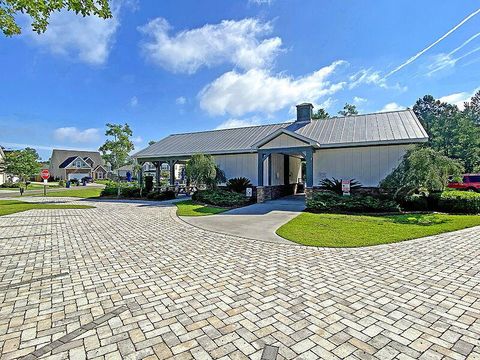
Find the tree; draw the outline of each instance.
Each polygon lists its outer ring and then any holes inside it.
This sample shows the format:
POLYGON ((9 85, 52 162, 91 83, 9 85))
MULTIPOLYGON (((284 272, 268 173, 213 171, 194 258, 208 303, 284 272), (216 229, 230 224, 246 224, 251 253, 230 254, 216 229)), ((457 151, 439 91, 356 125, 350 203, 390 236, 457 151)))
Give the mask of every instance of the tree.
POLYGON ((346 103, 343 108, 343 110, 339 111, 338 114, 342 116, 347 116, 358 115, 358 112, 355 105, 346 103))
POLYGON ((469 102, 465 102, 465 107, 464 111, 465 115, 469 117, 477 126, 480 126, 480 90, 474 94, 469 102))
POLYGON ((198 186, 204 185, 210 188, 214 187, 216 185, 217 177, 217 166, 214 160, 211 155, 195 154, 191 158, 186 165, 186 174, 188 179, 191 184, 198 186))
POLYGON ((428 134, 430 135, 432 132, 432 128, 440 116, 446 114, 446 112, 450 112, 454 111, 454 106, 441 101, 436 99, 430 95, 426 95, 422 98, 418 99, 413 107, 413 110, 428 134))
POLYGON ((148 143, 149 147, 150 146, 156 143, 156 141, 152 140, 151 139, 148 143))
POLYGON ((312 119, 316 120, 321 119, 326 119, 330 118, 330 116, 326 110, 322 108, 319 108, 317 111, 312 114, 312 119))
POLYGON ((40 170, 40 166, 38 162, 39 156, 35 149, 29 148, 24 148, 26 149, 13 151, 6 153, 4 167, 6 172, 18 176, 23 186, 20 187, 20 194, 23 195, 23 191, 27 188, 28 184, 28 180, 31 176, 36 174, 40 170))
POLYGON ((64 9, 74 12, 85 17, 86 16, 94 15, 104 19, 113 17, 109 5, 108 0, 91 0, 87 1, 71 0, 0 0, 0 28, 6 37, 21 34, 21 28, 16 21, 16 17, 20 14, 25 14, 31 18, 32 22, 32 30, 40 34, 46 31, 51 14, 64 9))
POLYGON ((392 191, 398 196, 410 195, 416 192, 428 192, 443 191, 447 184, 449 176, 459 176, 463 171, 462 165, 456 160, 450 158, 430 148, 422 147, 418 147, 414 149, 409 150, 398 167, 381 182, 380 186, 385 189, 392 191))
MULTIPOLYGON (((111 170, 114 171, 127 164, 129 159, 129 153, 134 150, 134 145, 131 139, 133 134, 128 124, 123 124, 125 125, 106 123, 107 128, 105 135, 112 138, 107 139, 103 145, 99 149, 102 153, 103 159, 111 165, 111 170)), ((118 198, 120 195, 120 186, 118 172, 117 176, 118 198)))
POLYGON ((426 95, 422 98, 418 99, 413 108, 414 111, 427 132, 429 139, 428 146, 451 158, 458 159, 463 163, 466 171, 471 172, 474 168, 480 164, 480 127, 475 124, 475 101, 471 107, 466 107, 464 111, 460 111, 456 105, 449 104, 435 99, 430 95, 426 95))

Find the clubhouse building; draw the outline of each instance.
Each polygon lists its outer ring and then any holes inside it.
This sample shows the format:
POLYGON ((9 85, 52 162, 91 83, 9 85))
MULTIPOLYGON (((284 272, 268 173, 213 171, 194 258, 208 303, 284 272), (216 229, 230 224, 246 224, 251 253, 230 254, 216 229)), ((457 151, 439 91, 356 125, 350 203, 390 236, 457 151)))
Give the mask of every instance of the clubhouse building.
MULTIPOLYGON (((426 142, 429 137, 412 110, 395 111, 316 120, 312 119, 312 103, 297 104, 297 115, 295 121, 266 125, 178 134, 171 135, 136 153, 134 157, 141 164, 148 162, 152 163, 160 170, 163 164, 169 164, 171 185, 175 184, 175 167, 184 164, 195 153, 211 154, 220 168, 224 171, 227 178, 247 177, 256 188, 256 197, 260 201, 294 193, 303 187, 308 194, 324 178, 355 179, 365 187, 374 187, 400 163, 406 151, 416 144, 426 142)), ((158 183, 160 171, 156 173, 158 183)))

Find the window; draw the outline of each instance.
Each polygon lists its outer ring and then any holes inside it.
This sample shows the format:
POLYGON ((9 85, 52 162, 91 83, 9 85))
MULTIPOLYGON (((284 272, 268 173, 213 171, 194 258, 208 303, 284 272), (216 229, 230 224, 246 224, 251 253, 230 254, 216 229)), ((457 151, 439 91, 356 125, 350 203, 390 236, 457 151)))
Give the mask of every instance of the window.
POLYGON ((103 179, 103 172, 97 172, 97 179, 103 179))
POLYGON ((480 175, 478 176, 468 176, 468 182, 480 182, 480 175))
POLYGON ((82 166, 82 163, 79 159, 78 161, 76 161, 75 165, 78 169, 79 168, 82 166))

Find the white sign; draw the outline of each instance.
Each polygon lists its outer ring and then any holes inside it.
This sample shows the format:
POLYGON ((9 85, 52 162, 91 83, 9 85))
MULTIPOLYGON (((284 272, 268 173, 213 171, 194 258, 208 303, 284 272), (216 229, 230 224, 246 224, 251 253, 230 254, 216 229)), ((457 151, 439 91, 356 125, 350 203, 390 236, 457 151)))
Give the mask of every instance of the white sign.
POLYGON ((48 179, 43 179, 43 182, 45 185, 48 184, 48 179))
POLYGON ((342 189, 343 195, 347 195, 346 196, 350 195, 351 181, 352 180, 342 180, 342 189))
POLYGON ((251 188, 246 188, 246 197, 252 197, 253 195, 253 189, 251 188))

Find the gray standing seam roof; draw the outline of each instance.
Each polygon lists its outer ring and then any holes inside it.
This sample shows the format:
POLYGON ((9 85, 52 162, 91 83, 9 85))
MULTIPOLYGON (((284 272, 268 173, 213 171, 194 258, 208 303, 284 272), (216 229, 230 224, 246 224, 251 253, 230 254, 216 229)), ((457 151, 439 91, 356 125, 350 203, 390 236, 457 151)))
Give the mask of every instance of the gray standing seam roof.
POLYGON ((397 111, 343 117, 337 117, 321 120, 313 120, 308 123, 287 122, 283 123, 239 128, 216 130, 171 135, 134 154, 134 158, 144 158, 186 156, 198 153, 215 154, 257 152, 256 143, 280 129, 286 129, 317 142, 320 148, 361 146, 374 145, 400 144, 424 142, 428 140, 427 134, 412 110, 397 111))

